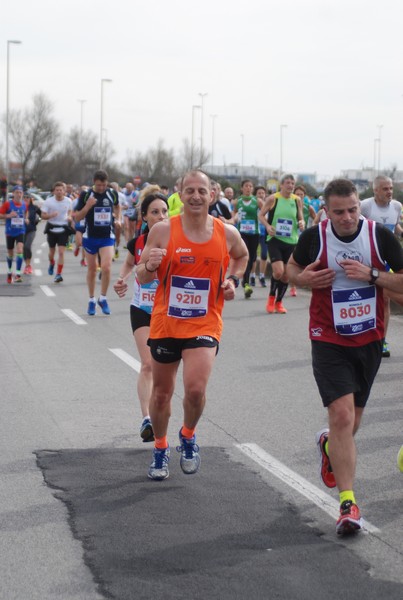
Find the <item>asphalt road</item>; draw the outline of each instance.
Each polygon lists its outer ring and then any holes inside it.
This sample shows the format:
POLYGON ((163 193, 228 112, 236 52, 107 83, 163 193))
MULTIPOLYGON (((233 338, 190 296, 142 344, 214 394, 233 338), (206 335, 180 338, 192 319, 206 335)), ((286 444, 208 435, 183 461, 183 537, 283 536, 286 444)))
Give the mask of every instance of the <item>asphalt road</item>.
MULTIPOLYGON (((137 353, 133 343, 129 318, 130 297, 121 300, 110 293, 111 317, 86 315, 85 271, 71 252, 67 253, 63 284, 56 285, 47 274, 45 238, 39 230, 34 246, 36 275, 26 279, 22 287, 5 285, 4 247, 0 249, 0 355, 1 395, 0 445, 0 598, 6 600, 90 600, 98 598, 135 599, 265 599, 374 598, 403 598, 403 478, 396 466, 396 454, 402 443, 403 409, 400 388, 403 347, 403 316, 393 315, 388 339, 393 356, 383 361, 357 438, 358 454, 356 496, 366 522, 366 530, 356 536, 340 539, 335 534, 336 493, 321 486, 314 435, 327 422, 311 372, 307 324, 308 293, 300 290, 296 298, 286 297, 287 315, 267 315, 264 310, 267 291, 257 287, 251 299, 245 302, 239 289, 237 299, 224 307, 225 330, 208 391, 207 407, 198 428, 202 462, 199 474, 185 477, 180 469, 175 447, 182 416, 180 376, 175 395, 169 434, 171 447, 170 478, 163 482, 149 481, 146 474, 151 455, 151 445, 141 443, 138 432, 141 417, 135 390, 137 353)), ((117 274, 121 257, 112 269, 117 274)))

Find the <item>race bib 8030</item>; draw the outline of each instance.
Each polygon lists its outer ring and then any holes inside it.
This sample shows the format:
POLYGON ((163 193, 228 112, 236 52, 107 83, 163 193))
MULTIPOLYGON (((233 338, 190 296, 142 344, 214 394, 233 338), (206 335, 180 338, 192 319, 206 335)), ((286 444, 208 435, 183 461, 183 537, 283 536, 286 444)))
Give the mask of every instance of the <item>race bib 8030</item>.
POLYGON ((376 288, 373 284, 362 288, 356 288, 344 290, 332 290, 332 303, 334 324, 336 332, 342 335, 356 335, 375 328, 376 326, 376 288))

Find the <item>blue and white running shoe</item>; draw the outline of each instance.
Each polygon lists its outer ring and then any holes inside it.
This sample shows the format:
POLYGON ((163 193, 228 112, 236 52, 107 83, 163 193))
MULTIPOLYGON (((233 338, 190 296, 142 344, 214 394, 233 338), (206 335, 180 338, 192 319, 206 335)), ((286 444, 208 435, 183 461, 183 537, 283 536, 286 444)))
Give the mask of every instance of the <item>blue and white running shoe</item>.
POLYGON ((169 477, 168 461, 169 463, 170 450, 169 446, 165 449, 160 449, 154 448, 153 453, 153 460, 149 468, 148 473, 148 477, 154 480, 163 480, 169 477))
POLYGON ((110 315, 111 314, 109 306, 107 300, 100 300, 99 298, 97 302, 100 307, 101 307, 103 314, 108 315, 110 315))
POLYGON ((175 449, 181 453, 180 464, 182 471, 186 474, 192 474, 196 473, 199 469, 201 460, 199 453, 199 447, 196 443, 196 438, 195 434, 191 439, 182 437, 182 429, 179 433, 179 437, 180 445, 175 449))

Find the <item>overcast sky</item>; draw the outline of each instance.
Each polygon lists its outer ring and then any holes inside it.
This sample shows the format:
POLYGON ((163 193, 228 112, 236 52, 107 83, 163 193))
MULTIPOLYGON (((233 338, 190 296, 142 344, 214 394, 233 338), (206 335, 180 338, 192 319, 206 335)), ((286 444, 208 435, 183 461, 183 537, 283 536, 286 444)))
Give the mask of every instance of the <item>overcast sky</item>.
MULTIPOLYGON (((204 102, 204 147, 212 151, 212 115, 216 113, 215 123, 214 164, 241 163, 243 134, 244 164, 277 167, 280 161, 280 124, 288 125, 283 130, 283 169, 297 172, 316 172, 320 178, 338 175, 342 169, 374 165, 374 141, 381 131, 381 168, 389 168, 393 163, 403 170, 403 0, 250 0, 243 2, 220 0, 197 2, 190 0, 96 0, 13 0, 2 7, 0 23, 1 38, 0 59, 1 81, 0 113, 6 110, 6 72, 7 40, 22 40, 22 45, 10 45, 10 108, 30 107, 34 93, 44 92, 54 104, 54 115, 65 132, 80 126, 81 106, 77 99, 84 99, 84 129, 100 134, 101 78, 113 79, 112 83, 104 84, 104 126, 120 160, 125 162, 128 152, 145 151, 163 139, 166 147, 180 150, 184 138, 191 139, 192 106, 200 103, 199 93, 207 93, 204 102)), ((200 144, 200 111, 195 111, 195 137, 200 144)))

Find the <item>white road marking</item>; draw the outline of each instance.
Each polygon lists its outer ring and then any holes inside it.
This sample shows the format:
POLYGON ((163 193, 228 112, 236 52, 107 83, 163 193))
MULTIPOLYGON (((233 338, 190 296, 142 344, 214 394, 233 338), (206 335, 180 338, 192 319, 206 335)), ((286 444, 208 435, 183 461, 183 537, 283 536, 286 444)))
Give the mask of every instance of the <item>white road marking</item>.
POLYGON ((37 249, 36 252, 36 254, 40 255, 42 253, 42 249, 37 249))
POLYGON ((138 361, 122 349, 118 348, 113 349, 109 348, 109 350, 124 362, 131 368, 134 370, 138 373, 140 372, 141 365, 139 361, 138 361))
POLYGON ((42 289, 42 290, 46 296, 51 297, 53 297, 57 295, 46 285, 40 285, 40 289, 42 289))
POLYGON ((76 324, 79 325, 87 325, 87 322, 84 320, 70 309, 61 309, 62 312, 76 324))
POLYGON ((36 264, 39 264, 40 263, 40 259, 38 258, 34 258, 33 262, 36 264))
POLYGON ((43 242, 41 245, 42 249, 43 248, 48 246, 47 242, 43 242))
POLYGON ((42 270, 40 269, 35 269, 34 272, 35 276, 42 276, 42 270))
MULTIPOLYGON (((252 443, 237 444, 236 447, 255 462, 308 499, 336 520, 339 515, 339 504, 336 500, 284 465, 257 445, 252 443)), ((367 521, 363 520, 363 525, 365 530, 371 533, 379 533, 380 530, 367 521)))

